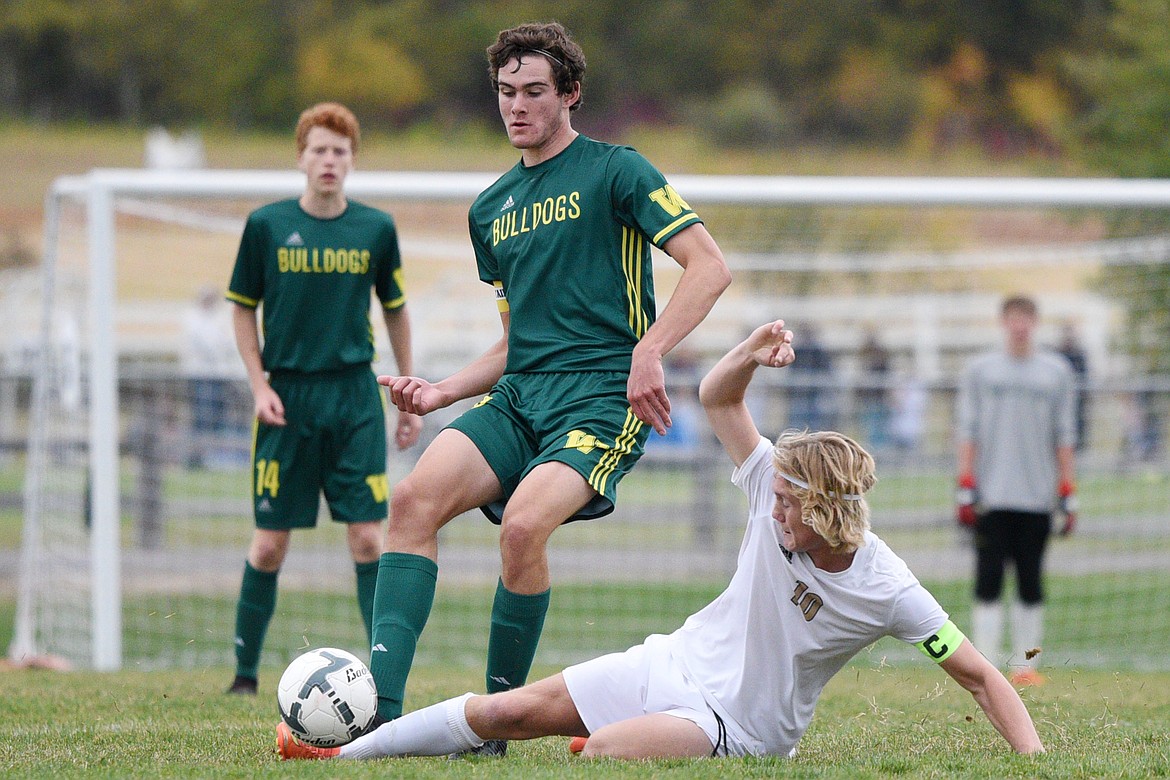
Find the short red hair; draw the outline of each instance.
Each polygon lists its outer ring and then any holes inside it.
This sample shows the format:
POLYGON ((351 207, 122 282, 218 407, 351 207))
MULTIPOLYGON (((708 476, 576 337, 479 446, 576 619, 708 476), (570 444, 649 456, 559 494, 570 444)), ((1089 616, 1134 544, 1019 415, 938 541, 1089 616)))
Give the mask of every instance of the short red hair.
POLYGON ((342 104, 333 102, 325 102, 314 105, 302 112, 297 124, 295 134, 298 156, 304 151, 307 145, 307 136, 312 128, 320 126, 349 138, 352 144, 352 152, 356 155, 360 138, 360 127, 355 114, 342 104))

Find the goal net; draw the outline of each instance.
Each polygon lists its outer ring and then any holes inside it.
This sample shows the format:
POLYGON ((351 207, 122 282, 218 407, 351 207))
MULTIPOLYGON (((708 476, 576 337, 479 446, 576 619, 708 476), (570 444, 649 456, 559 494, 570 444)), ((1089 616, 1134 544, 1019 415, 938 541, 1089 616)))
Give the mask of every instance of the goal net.
MULTIPOLYGON (((536 661, 554 666, 626 647, 652 632, 669 631, 720 591, 734 567, 746 506, 697 406, 697 381, 720 354, 757 324, 782 316, 797 333, 797 366, 758 375, 749 403, 768 436, 790 427, 835 427, 860 439, 877 457, 880 481, 872 496, 873 524, 963 626, 968 626, 974 565, 971 541, 953 521, 955 381, 966 359, 1001 342, 997 311, 1004 294, 1023 292, 1039 300, 1043 345, 1075 347, 1087 368, 1081 379, 1080 524, 1074 536, 1051 540, 1047 563, 1046 665, 1169 666, 1164 639, 1170 634, 1170 474, 1166 446, 1170 386, 1170 185, 1147 181, 674 176, 671 182, 703 218, 727 256, 736 279, 710 316, 666 361, 676 426, 664 440, 653 436, 643 461, 622 484, 618 511, 606 519, 561 528, 551 539, 552 604, 536 661)), ((48 196, 44 259, 34 295, 6 294, 7 342, 22 344, 7 417, 14 442, 0 466, 24 491, 14 654, 49 653, 98 669, 232 664, 235 602, 253 524, 249 499, 251 398, 220 307, 246 213, 266 201, 299 193, 304 181, 298 174, 237 171, 98 171, 58 181, 48 196), (193 361, 195 351, 218 351, 221 360, 193 361)), ((496 341, 501 330, 490 290, 478 281, 466 228, 466 207, 493 177, 480 174, 354 173, 347 186, 350 196, 391 211, 400 230, 418 373, 441 379, 496 341)), ((275 669, 309 646, 341 646, 362 654, 366 644, 344 532, 322 511, 317 528, 294 533, 263 660, 275 669)), ((436 607, 419 646, 418 663, 482 665, 499 562, 498 529, 471 512, 442 530, 436 607)), ((421 445, 389 456, 391 485, 408 472, 423 447, 467 402, 428 417, 421 445)), ((680 275, 675 263, 655 257, 660 307, 680 275)), ((910 655, 887 639, 867 654, 873 662, 910 655)), ((385 337, 377 327, 381 372, 393 372, 385 337)))

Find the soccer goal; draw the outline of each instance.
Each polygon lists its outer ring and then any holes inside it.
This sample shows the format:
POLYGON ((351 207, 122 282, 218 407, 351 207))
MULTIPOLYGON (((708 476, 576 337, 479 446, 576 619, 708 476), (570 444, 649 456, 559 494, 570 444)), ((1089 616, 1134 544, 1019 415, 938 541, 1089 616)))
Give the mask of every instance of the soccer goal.
MULTIPOLYGON (((676 426, 666 438, 652 437, 644 460, 623 483, 618 511, 604 520, 566 525, 551 540, 552 603, 537 661, 555 665, 626 647, 653 631, 668 631, 721 590, 735 564, 745 505, 697 407, 697 381, 718 356, 760 322, 782 316, 797 333, 797 365, 760 375, 749 401, 766 435, 790 426, 835 427, 856 437, 877 455, 880 481, 871 498, 875 527, 963 625, 968 624, 973 566, 971 543, 952 520, 954 380, 966 359, 999 343, 998 305, 1008 292, 1031 293, 1041 305, 1041 343, 1084 357, 1079 462, 1081 521, 1077 534, 1050 543, 1045 664, 1168 667, 1164 638, 1170 634, 1170 469, 1166 448, 1170 379, 1170 182, 1105 180, 671 176, 675 189, 700 213, 731 264, 735 279, 710 316, 666 361, 676 426)), ((47 196, 40 298, 6 305, 8 328, 29 330, 29 385, 11 419, 21 445, 0 467, 23 472, 23 523, 13 655, 48 653, 97 670, 231 664, 235 598, 252 525, 249 497, 251 399, 230 343, 221 367, 191 366, 193 320, 208 340, 222 325, 223 311, 194 312, 203 292, 225 290, 244 217, 263 202, 300 193, 303 177, 278 172, 97 170, 57 181, 47 196)), ((466 227, 466 208, 494 176, 475 173, 354 173, 346 187, 351 197, 388 209, 399 225, 418 373, 439 379, 480 353, 501 333, 491 291, 478 281, 466 227)), ((294 533, 263 661, 276 668, 309 647, 336 645, 367 656, 344 534, 323 510, 316 529, 294 533)), ((483 664, 492 592, 499 572, 497 529, 474 512, 443 529, 436 608, 419 647, 418 662, 483 664)), ((655 257, 660 307, 680 273, 668 257, 655 257)), ((390 453, 390 482, 402 478, 422 450, 390 453)), ((467 404, 428 417, 423 444, 467 404)), ((870 654, 875 662, 904 652, 883 641, 870 654)))

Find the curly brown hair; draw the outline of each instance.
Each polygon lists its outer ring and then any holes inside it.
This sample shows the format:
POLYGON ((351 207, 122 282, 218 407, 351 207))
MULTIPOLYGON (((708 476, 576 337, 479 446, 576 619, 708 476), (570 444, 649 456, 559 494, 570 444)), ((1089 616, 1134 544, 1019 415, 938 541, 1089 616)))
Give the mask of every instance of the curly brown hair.
MULTIPOLYGON (((584 53, 578 44, 573 41, 563 26, 556 22, 523 24, 500 32, 495 43, 487 48, 489 78, 494 92, 499 90, 498 72, 511 60, 527 54, 537 54, 545 57, 552 67, 557 93, 561 95, 569 95, 573 90, 575 84, 582 82, 586 65, 584 53)), ((569 109, 578 110, 584 102, 581 96, 569 109)))
POLYGON ((324 102, 312 106, 302 112, 296 126, 295 136, 298 156, 306 149, 307 137, 312 128, 320 126, 349 138, 352 144, 352 153, 356 155, 360 139, 360 128, 358 120, 352 111, 340 103, 332 102, 324 102))

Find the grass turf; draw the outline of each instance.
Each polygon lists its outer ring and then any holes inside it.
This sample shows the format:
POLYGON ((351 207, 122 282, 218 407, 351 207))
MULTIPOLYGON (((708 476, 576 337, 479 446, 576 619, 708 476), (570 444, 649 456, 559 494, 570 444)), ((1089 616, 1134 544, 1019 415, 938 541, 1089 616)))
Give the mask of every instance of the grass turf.
MULTIPOLYGON (((587 761, 569 756, 563 737, 513 744, 506 759, 396 759, 356 764, 280 763, 272 752, 275 703, 270 690, 255 698, 228 697, 222 692, 230 675, 226 667, 177 672, 67 673, 21 670, 0 674, 0 772, 6 777, 252 777, 441 778, 450 777, 537 778, 782 777, 803 778, 968 777, 979 778, 1156 777, 1170 774, 1170 703, 1164 695, 1170 674, 1054 670, 1047 685, 1022 692, 1049 753, 1035 757, 1015 756, 994 731, 970 697, 940 671, 922 662, 895 666, 850 666, 829 684, 797 757, 637 762, 587 761)), ((407 701, 411 709, 480 686, 478 675, 463 669, 420 667, 412 677, 407 701)))

